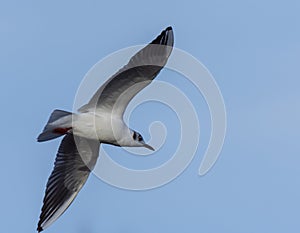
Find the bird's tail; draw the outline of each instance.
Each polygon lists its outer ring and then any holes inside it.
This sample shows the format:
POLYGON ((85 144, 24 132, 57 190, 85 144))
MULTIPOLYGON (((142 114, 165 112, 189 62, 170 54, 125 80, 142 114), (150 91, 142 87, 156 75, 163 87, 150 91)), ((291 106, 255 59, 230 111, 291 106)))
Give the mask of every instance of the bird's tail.
POLYGON ((44 128, 42 133, 38 136, 37 141, 40 142, 51 140, 61 136, 69 132, 72 128, 72 113, 70 112, 65 111, 61 110, 54 110, 51 115, 45 127, 44 128))

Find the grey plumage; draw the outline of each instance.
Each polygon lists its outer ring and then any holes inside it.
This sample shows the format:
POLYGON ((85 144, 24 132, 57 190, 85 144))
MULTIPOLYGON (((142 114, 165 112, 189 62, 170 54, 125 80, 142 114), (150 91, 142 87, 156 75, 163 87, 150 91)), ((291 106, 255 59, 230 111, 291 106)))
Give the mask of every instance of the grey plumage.
MULTIPOLYGON (((37 141, 43 141, 52 139, 66 134, 61 143, 58 151, 53 170, 48 180, 37 230, 40 232, 53 223, 68 207, 72 202, 86 181, 98 158, 100 143, 110 143, 100 139, 98 140, 76 135, 76 131, 72 121, 72 116, 80 117, 80 114, 77 115, 59 110, 55 110, 51 116, 47 125, 39 136, 37 141)), ((89 102, 78 110, 83 116, 86 112, 85 119, 91 119, 89 113, 93 113, 99 111, 112 114, 116 114, 121 119, 126 108, 131 99, 141 90, 151 83, 166 63, 171 53, 174 41, 172 28, 168 27, 155 39, 148 45, 133 56, 127 64, 101 86, 89 102)), ((137 135, 135 131, 132 139, 129 134, 130 140, 137 140, 134 145, 127 144, 124 140, 124 146, 143 146, 149 149, 154 149, 145 143, 142 138, 134 137, 137 135)), ((123 133, 127 133, 127 127, 124 127, 123 133)), ((111 144, 118 145, 117 141, 111 144)), ((85 130, 79 127, 81 132, 85 130)), ((122 120, 121 124, 124 124, 122 120)))
POLYGON ((41 214, 37 230, 40 232, 57 219, 68 207, 74 199, 86 181, 91 171, 95 165, 99 154, 99 148, 101 142, 74 136, 73 134, 67 134, 62 141, 57 154, 53 170, 48 180, 41 214))

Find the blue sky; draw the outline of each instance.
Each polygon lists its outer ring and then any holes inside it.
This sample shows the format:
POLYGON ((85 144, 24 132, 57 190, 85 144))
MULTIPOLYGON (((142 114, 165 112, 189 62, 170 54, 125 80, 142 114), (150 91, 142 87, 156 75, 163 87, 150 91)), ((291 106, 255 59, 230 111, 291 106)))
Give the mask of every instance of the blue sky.
MULTIPOLYGON (((1 124, 2 165, 0 170, 1 180, 1 232, 35 232, 44 193, 45 185, 52 168, 59 140, 40 144, 35 141, 52 110, 56 108, 71 110, 76 90, 86 72, 100 59, 117 50, 129 46, 149 42, 167 26, 172 25, 175 33, 175 46, 190 53, 202 62, 212 73, 222 92, 227 109, 228 125, 225 143, 219 160, 207 175, 199 177, 197 173, 209 136, 209 114, 203 98, 171 72, 162 72, 157 78, 180 86, 187 91, 201 117, 201 136, 200 145, 194 160, 182 175, 165 186, 148 191, 129 191, 112 187, 92 175, 73 204, 62 217, 44 232, 85 232, 89 233, 108 232, 116 233, 135 232, 143 233, 158 232, 226 232, 230 233, 271 232, 296 232, 300 227, 298 216, 300 207, 299 131, 300 127, 299 88, 300 34, 299 25, 300 2, 290 0, 278 2, 270 1, 177 1, 109 1, 104 3, 100 1, 12 1, 0 3, 0 54, 1 70, 0 100, 2 109, 1 124)), ((140 157, 127 154, 119 148, 106 147, 111 153, 113 159, 126 165, 141 168, 168 160, 177 141, 170 137, 165 149, 161 153, 148 157, 140 157)), ((144 106, 135 111, 132 117, 133 127, 149 138, 148 127, 142 119, 141 115, 149 116, 146 121, 171 119, 175 126, 176 121, 171 111, 159 105, 144 106), (154 109, 159 109, 160 114, 150 114, 154 109)), ((170 125, 171 131, 177 127, 170 125)))

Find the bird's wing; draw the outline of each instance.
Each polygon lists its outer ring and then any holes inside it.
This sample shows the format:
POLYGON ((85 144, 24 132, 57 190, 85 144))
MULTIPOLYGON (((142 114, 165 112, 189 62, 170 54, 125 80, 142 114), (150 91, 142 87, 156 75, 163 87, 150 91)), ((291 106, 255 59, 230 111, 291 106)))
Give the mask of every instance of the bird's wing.
POLYGON ((98 109, 102 109, 108 112, 112 112, 113 111, 120 116, 122 116, 130 100, 141 90, 151 83, 151 81, 155 78, 166 63, 171 53, 174 42, 174 38, 172 28, 168 27, 149 44, 138 52, 130 59, 129 63, 122 68, 102 85, 87 104, 81 107, 78 111, 82 112, 89 111, 94 111, 98 109))
POLYGON ((86 181, 97 160, 99 153, 100 142, 75 136, 72 134, 67 134, 62 141, 58 151, 53 170, 48 180, 39 221, 37 229, 39 233, 53 223, 70 205, 86 181))

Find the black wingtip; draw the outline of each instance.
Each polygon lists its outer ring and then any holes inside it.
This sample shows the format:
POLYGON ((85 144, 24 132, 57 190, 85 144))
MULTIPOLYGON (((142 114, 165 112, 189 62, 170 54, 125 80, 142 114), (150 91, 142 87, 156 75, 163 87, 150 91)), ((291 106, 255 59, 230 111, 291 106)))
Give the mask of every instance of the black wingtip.
POLYGON ((43 231, 43 228, 40 226, 39 225, 37 229, 38 233, 39 233, 43 231))
POLYGON ((173 47, 174 40, 173 31, 173 30, 171 26, 168 27, 161 32, 160 35, 159 35, 149 44, 154 44, 167 45, 173 47))
POLYGON ((167 31, 173 30, 171 26, 170 26, 165 29, 167 31))

